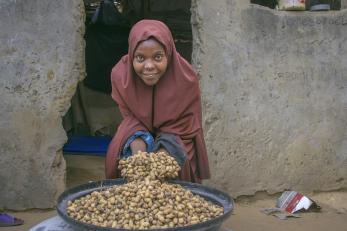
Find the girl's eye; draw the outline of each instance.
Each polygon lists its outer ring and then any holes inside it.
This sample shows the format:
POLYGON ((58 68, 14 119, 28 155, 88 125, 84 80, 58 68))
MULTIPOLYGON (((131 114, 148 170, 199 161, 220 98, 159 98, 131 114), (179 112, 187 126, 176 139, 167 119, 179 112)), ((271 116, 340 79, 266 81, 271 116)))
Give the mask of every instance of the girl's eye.
POLYGON ((144 61, 144 57, 140 55, 138 55, 135 57, 138 62, 140 62, 144 61))
POLYGON ((161 60, 163 56, 162 54, 159 54, 157 55, 153 58, 157 61, 161 61, 161 60))

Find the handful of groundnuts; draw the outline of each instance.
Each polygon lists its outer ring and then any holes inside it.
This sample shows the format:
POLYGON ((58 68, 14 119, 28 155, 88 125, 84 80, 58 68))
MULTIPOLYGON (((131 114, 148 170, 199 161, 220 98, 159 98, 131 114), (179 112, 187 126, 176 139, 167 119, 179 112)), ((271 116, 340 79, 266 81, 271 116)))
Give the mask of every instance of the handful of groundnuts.
POLYGON ((153 180, 160 179, 160 180, 174 178, 178 177, 178 172, 180 171, 180 167, 174 158, 164 152, 152 153, 149 154, 145 152, 138 152, 137 154, 125 159, 121 159, 119 162, 119 168, 121 171, 121 175, 129 181, 127 182, 143 180, 149 177, 149 180, 153 180))
POLYGON ((152 153, 140 152, 128 158, 120 160, 119 164, 119 168, 123 177, 126 178, 128 183, 114 186, 99 191, 95 191, 90 194, 68 202, 67 212, 70 217, 79 221, 103 227, 107 227, 127 229, 142 229, 171 228, 190 225, 200 223, 219 216, 223 214, 223 208, 208 201, 177 184, 169 184, 164 180, 177 177, 180 168, 175 159, 163 152, 157 153, 152 153))

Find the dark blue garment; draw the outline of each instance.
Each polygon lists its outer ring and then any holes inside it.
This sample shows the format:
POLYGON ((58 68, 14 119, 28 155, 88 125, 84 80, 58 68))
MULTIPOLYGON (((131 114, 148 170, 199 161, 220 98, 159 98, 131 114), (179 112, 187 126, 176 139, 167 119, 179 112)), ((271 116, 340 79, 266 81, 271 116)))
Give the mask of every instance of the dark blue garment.
POLYGON ((124 158, 130 157, 132 154, 132 152, 130 148, 130 144, 137 138, 140 137, 146 144, 146 152, 148 152, 149 153, 154 151, 154 139, 152 135, 148 132, 144 131, 137 131, 130 137, 129 137, 123 148, 123 150, 121 154, 121 157, 124 158))

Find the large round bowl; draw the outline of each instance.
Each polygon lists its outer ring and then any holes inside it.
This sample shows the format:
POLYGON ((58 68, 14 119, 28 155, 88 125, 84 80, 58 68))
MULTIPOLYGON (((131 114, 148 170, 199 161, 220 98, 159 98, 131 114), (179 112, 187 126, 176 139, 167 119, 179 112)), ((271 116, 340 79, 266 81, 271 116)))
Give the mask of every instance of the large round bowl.
MULTIPOLYGON (((224 209, 224 214, 216 218, 200 223, 192 225, 174 228, 152 229, 147 229, 147 231, 206 231, 219 230, 223 222, 230 216, 234 206, 234 202, 230 196, 222 191, 198 184, 180 181, 171 181, 168 183, 178 184, 189 190, 194 194, 201 196, 205 199, 223 207, 224 209)), ((120 185, 126 182, 122 179, 114 179, 110 180, 106 180, 84 184, 67 190, 60 195, 57 204, 57 211, 59 215, 64 221, 73 226, 75 230, 84 230, 89 231, 93 230, 122 231, 134 231, 129 229, 111 228, 102 227, 82 222, 69 217, 67 213, 67 205, 68 201, 72 201, 88 194, 94 191, 100 191, 115 185, 120 185)))

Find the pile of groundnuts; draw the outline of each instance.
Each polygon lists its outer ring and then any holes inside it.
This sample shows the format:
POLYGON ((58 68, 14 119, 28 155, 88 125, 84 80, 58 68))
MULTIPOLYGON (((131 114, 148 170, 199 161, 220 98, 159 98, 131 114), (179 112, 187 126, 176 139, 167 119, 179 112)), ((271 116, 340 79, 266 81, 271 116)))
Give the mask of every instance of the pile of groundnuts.
POLYGON ((129 229, 156 229, 171 228, 190 225, 200 223, 214 218, 223 214, 223 208, 206 200, 177 184, 169 184, 164 180, 177 177, 180 168, 176 161, 170 156, 163 152, 153 153, 140 152, 128 158, 120 160, 119 166, 122 176, 126 179, 128 183, 121 185, 116 185, 99 191, 95 191, 90 194, 68 202, 67 212, 70 217, 79 221, 103 227, 107 227, 129 229))

